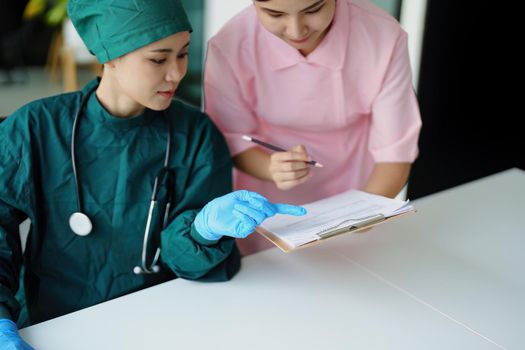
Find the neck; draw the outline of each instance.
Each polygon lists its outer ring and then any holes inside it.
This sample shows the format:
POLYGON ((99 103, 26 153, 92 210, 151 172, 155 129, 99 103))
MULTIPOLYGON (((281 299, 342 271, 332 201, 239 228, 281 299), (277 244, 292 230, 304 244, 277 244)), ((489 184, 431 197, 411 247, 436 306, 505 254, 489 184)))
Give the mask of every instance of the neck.
POLYGON ((144 111, 144 107, 131 99, 130 97, 123 93, 119 83, 106 74, 103 74, 99 86, 96 91, 96 95, 99 101, 106 110, 112 115, 118 118, 128 118, 138 116, 144 111))

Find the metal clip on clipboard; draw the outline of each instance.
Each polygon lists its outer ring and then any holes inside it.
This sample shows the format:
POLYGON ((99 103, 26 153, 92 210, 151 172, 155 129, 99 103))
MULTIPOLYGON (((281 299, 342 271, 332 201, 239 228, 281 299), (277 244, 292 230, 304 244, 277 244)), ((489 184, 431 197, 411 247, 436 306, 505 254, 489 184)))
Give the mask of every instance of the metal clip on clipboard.
POLYGON ((339 229, 336 229, 325 232, 319 233, 317 235, 320 239, 324 239, 338 235, 344 233, 353 231, 367 226, 372 225, 384 220, 385 216, 382 214, 376 214, 362 221, 353 224, 348 226, 343 227, 339 229))

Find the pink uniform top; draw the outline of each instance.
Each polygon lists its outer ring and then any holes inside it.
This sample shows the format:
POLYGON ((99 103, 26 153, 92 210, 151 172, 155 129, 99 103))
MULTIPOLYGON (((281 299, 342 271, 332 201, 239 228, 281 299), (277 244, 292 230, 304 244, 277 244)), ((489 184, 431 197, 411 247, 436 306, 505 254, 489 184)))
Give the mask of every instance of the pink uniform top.
MULTIPOLYGON (((351 188, 364 188, 376 162, 414 162, 418 152, 417 144, 421 123, 417 100, 412 86, 406 34, 395 19, 368 1, 338 0, 334 20, 328 33, 316 49, 306 57, 264 28, 258 20, 254 6, 250 6, 231 19, 209 42, 205 71, 205 109, 225 136, 232 156, 256 145, 241 138, 245 134, 288 149, 297 144, 304 144, 311 158, 323 164, 325 168, 312 168, 313 177, 305 183, 287 191, 279 190, 273 182, 259 180, 239 171, 234 171, 235 188, 256 191, 276 202, 302 204, 336 194, 351 188)), ((244 240, 237 240, 244 255, 272 246, 261 236, 253 234, 244 240)))

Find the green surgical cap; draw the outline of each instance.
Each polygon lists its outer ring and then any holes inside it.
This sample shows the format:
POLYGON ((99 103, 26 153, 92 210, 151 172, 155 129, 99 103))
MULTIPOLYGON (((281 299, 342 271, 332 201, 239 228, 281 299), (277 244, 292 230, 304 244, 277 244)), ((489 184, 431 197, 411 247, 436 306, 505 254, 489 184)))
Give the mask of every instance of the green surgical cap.
POLYGON ((100 63, 104 63, 181 31, 192 31, 191 26, 180 0, 69 0, 67 8, 70 19, 90 52, 96 56, 100 63))

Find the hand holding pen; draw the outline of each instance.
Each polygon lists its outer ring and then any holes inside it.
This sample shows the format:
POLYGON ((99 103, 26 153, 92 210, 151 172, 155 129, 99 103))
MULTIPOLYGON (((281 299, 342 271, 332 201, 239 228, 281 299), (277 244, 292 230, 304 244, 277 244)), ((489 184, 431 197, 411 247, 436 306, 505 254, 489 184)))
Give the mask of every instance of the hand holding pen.
POLYGON ((243 139, 277 152, 270 155, 269 171, 272 179, 278 188, 284 190, 290 189, 299 185, 307 181, 311 178, 310 166, 321 168, 323 165, 318 162, 311 160, 304 146, 300 145, 296 145, 291 150, 286 150, 282 148, 245 135, 244 134, 243 139))
MULTIPOLYGON (((245 135, 241 136, 244 140, 252 142, 262 146, 268 149, 278 152, 286 152, 288 151, 282 148, 262 141, 252 137, 245 135)), ((311 165, 312 165, 316 167, 323 167, 323 165, 313 160, 308 160, 304 162, 311 165)))

